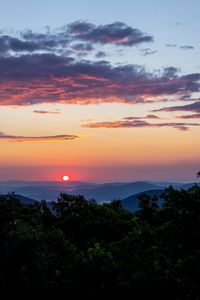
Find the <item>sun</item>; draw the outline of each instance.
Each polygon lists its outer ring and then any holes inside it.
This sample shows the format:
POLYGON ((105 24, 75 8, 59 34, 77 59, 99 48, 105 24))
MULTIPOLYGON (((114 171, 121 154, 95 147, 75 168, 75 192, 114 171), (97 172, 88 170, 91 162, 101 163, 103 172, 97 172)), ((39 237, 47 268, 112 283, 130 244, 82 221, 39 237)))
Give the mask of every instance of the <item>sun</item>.
POLYGON ((62 177, 63 181, 69 181, 70 177, 67 175, 65 175, 62 177))

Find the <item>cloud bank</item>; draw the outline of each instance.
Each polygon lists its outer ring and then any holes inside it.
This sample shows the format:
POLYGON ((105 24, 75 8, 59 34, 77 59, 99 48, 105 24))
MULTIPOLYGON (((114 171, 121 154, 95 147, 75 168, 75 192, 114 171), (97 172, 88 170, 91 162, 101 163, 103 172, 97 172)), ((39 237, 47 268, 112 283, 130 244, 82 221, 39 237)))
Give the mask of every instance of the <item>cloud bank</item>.
POLYGON ((0 57, 0 105, 30 105, 40 103, 88 104, 111 102, 129 103, 131 104, 148 101, 152 97, 161 99, 170 96, 176 96, 176 98, 181 98, 187 94, 188 99, 192 93, 199 91, 199 84, 200 74, 198 73, 179 76, 177 68, 165 68, 161 74, 155 74, 147 72, 144 67, 132 64, 120 66, 112 66, 109 62, 105 61, 94 62, 86 60, 77 61, 71 57, 60 56, 53 54, 28 54, 28 55, 0 57))
MULTIPOLYGON (((139 102, 143 103, 151 101, 153 99, 161 101, 169 97, 173 97, 177 99, 191 98, 192 93, 199 91, 200 73, 179 75, 179 70, 173 66, 165 68, 157 72, 149 72, 142 66, 135 64, 112 65, 109 61, 103 60, 107 52, 101 51, 102 45, 110 45, 114 48, 118 47, 125 48, 134 46, 146 42, 153 42, 153 37, 121 22, 116 22, 104 25, 97 25, 87 22, 81 21, 77 21, 55 30, 48 29, 44 32, 34 32, 30 30, 23 31, 16 33, 0 31, 0 105, 23 106, 44 103, 81 104, 114 103, 125 103, 134 104, 139 102), (83 55, 94 51, 99 60, 89 60, 83 59, 83 55), (99 44, 101 49, 97 49, 99 44)), ((149 55, 153 53, 150 48, 145 48, 144 55, 149 55)))

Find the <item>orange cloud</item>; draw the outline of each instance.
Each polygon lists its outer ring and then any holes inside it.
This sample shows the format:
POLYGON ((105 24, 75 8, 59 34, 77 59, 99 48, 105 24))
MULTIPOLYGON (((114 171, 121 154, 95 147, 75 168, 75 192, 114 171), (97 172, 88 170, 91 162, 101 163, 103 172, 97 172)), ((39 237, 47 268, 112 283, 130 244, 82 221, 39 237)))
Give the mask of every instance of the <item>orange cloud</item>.
POLYGON ((55 54, 33 54, 13 57, 0 57, 0 67, 1 71, 0 78, 0 105, 31 105, 39 103, 87 104, 91 104, 113 102, 134 104, 140 102, 149 102, 153 97, 156 101, 163 100, 174 95, 176 100, 183 100, 186 95, 188 100, 193 92, 199 91, 199 84, 200 74, 190 74, 183 76, 177 76, 178 69, 172 67, 166 68, 159 75, 147 72, 142 66, 134 65, 112 66, 109 62, 103 61, 99 62, 85 61, 75 61, 72 57, 59 56, 55 54))

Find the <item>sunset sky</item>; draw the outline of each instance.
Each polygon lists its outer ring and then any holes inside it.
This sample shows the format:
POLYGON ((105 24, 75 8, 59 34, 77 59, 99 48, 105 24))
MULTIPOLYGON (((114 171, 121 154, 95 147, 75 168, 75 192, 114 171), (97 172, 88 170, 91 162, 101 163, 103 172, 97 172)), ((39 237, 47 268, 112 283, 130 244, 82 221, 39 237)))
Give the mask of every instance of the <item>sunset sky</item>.
POLYGON ((200 0, 135 0, 80 0, 70 1, 60 0, 54 1, 40 0, 1 0, 0 22, 0 180, 14 179, 37 180, 60 180, 64 174, 69 174, 72 180, 97 181, 170 180, 184 181, 195 180, 195 175, 200 169, 200 43, 199 35, 200 23, 200 0))

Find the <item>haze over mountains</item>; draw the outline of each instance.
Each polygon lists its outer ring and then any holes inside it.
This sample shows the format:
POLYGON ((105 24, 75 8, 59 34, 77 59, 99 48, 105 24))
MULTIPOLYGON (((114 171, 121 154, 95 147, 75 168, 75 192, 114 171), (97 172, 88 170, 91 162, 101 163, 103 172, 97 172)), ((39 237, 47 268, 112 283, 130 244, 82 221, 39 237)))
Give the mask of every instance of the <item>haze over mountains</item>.
POLYGON ((0 182, 0 194, 5 194, 14 192, 18 195, 28 198, 40 201, 44 199, 47 201, 56 201, 58 197, 61 192, 69 194, 79 194, 84 196, 88 200, 94 199, 99 202, 108 202, 114 199, 123 199, 144 192, 154 191, 154 194, 160 193, 163 190, 170 185, 179 189, 186 189, 194 185, 196 182, 190 183, 164 182, 148 182, 144 181, 130 182, 123 182, 101 183, 93 183, 74 181, 64 183, 60 182, 52 182, 30 181, 23 181, 13 180, 11 181, 4 181, 0 182))

